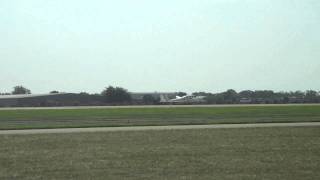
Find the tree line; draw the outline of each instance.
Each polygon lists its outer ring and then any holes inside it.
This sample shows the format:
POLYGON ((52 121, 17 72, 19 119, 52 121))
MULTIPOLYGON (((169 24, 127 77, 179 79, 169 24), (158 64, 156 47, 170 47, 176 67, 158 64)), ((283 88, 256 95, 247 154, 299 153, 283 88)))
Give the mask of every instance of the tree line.
POLYGON ((0 95, 12 95, 27 94, 31 94, 31 90, 28 89, 22 86, 16 86, 12 89, 14 90, 10 93, 1 93, 0 91, 0 95))
MULTIPOLYGON (((200 96, 205 96, 206 104, 236 104, 240 103, 253 104, 269 104, 292 103, 320 103, 320 92, 312 90, 303 91, 285 92, 275 92, 271 90, 258 90, 254 91, 250 90, 246 90, 238 92, 232 89, 220 93, 200 92, 195 92, 191 95, 200 96)), ((100 97, 104 103, 113 104, 129 104, 133 102, 131 95, 126 88, 119 87, 109 86, 104 89, 98 94, 91 94, 84 92, 78 94, 89 99, 91 96, 96 98, 100 97)), ((23 86, 14 86, 12 93, 0 93, 0 95, 4 95, 31 94, 31 90, 23 86)), ((146 104, 160 104, 160 98, 148 94, 143 96, 141 103, 146 104)), ((177 96, 184 96, 188 94, 184 92, 176 92, 177 96)), ((50 92, 52 94, 60 92, 55 90, 50 92)))
POLYGON ((285 92, 275 92, 271 90, 258 90, 254 91, 250 90, 246 90, 238 92, 232 89, 230 89, 222 93, 218 93, 212 94, 214 93, 199 92, 193 93, 193 95, 206 96, 206 100, 208 104, 230 104, 245 103, 260 104, 258 103, 265 104, 269 104, 292 103, 320 103, 320 92, 312 90, 303 91, 285 92))
MULTIPOLYGON (((90 97, 95 97, 99 96, 102 97, 103 101, 106 103, 130 103, 132 99, 131 100, 131 96, 127 89, 125 89, 121 87, 117 87, 109 86, 110 87, 106 87, 100 94, 91 94, 84 92, 79 93, 79 98, 88 97, 86 98, 90 99, 90 97)), ((14 90, 10 93, 0 93, 0 95, 14 95, 31 94, 31 90, 23 86, 16 86, 12 89, 14 90)), ((60 91, 54 90, 49 93, 51 94, 55 94, 60 93, 58 92, 60 91)))

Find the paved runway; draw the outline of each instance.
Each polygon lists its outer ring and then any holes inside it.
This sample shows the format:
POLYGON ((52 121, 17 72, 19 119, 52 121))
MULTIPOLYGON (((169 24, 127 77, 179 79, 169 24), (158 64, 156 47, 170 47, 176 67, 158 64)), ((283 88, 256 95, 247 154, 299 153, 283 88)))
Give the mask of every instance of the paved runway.
POLYGON ((320 106, 320 103, 316 104, 225 104, 221 105, 217 104, 211 105, 142 105, 122 106, 77 106, 57 107, 10 107, 0 108, 0 112, 2 110, 32 110, 51 109, 108 109, 127 108, 174 108, 193 107, 213 107, 211 108, 218 107, 257 107, 255 106, 265 107, 272 106, 270 107, 285 106, 320 106))
POLYGON ((78 133, 101 132, 106 132, 129 131, 137 131, 160 130, 176 130, 199 129, 223 129, 246 128, 259 128, 282 127, 320 127, 320 122, 304 122, 302 123, 267 123, 245 124, 226 124, 204 125, 184 125, 162 126, 145 126, 123 127, 109 127, 87 128, 79 128, 45 129, 41 129, 19 130, 1 130, 0 135, 11 135, 18 134, 22 135, 31 134, 49 134, 72 133, 78 133))

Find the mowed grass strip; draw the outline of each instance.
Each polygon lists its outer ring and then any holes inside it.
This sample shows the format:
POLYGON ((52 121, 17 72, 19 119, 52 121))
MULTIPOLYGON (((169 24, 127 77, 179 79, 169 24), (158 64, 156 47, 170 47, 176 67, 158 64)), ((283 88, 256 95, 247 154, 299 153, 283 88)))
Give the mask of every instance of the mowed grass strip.
POLYGON ((168 108, 130 108, 108 109, 64 109, 20 110, 0 110, 0 129, 17 129, 40 128, 59 128, 82 127, 120 126, 158 125, 172 125, 195 124, 208 124, 231 123, 249 123, 282 122, 305 122, 320 121, 320 106, 267 106, 245 107, 190 107, 168 108))
POLYGON ((217 129, 148 131, 128 132, 81 133, 65 134, 21 135, 0 135, 0 179, 111 179, 115 180, 126 179, 134 180, 149 179, 157 180, 168 179, 172 180, 179 179, 222 179, 237 180, 241 179, 296 180, 311 180, 320 179, 320 127, 299 127, 293 128, 283 127, 281 128, 217 129))

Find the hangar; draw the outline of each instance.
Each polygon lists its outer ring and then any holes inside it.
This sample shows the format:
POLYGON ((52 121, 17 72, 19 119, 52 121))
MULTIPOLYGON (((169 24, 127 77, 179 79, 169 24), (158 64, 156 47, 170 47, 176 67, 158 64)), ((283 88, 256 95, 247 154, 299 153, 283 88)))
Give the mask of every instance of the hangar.
POLYGON ((51 94, 34 94, 12 95, 1 95, 0 98, 0 107, 25 107, 30 106, 34 107, 49 106, 75 106, 84 104, 89 105, 101 105, 102 103, 102 99, 100 96, 92 95, 79 94, 69 93, 55 93, 51 94))
MULTIPOLYGON (((99 94, 90 94, 82 93, 78 94, 74 93, 52 93, 50 94, 32 94, 10 95, 0 95, 0 107, 39 107, 62 106, 91 106, 114 105, 118 104, 109 104, 104 101, 104 97, 99 94)), ((170 101, 170 99, 174 99, 178 93, 148 92, 132 92, 130 93, 132 100, 131 104, 143 104, 143 100, 144 96, 148 95, 160 100, 160 103, 166 103, 170 101)))

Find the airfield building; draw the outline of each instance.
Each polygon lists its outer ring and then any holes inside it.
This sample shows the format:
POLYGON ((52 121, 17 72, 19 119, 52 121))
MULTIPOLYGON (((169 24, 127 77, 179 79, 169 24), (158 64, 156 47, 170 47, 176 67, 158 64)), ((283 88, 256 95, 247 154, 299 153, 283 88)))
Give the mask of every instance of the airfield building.
POLYGON ((84 104, 89 105, 101 105, 102 103, 102 99, 98 96, 90 95, 86 95, 70 93, 55 93, 51 94, 34 94, 12 95, 1 95, 0 98, 0 107, 31 107, 52 106, 76 106, 84 104))
MULTIPOLYGON (((93 95, 83 93, 78 94, 72 93, 54 93, 50 94, 34 94, 12 95, 0 95, 0 107, 39 107, 62 106, 89 106, 112 105, 116 104, 107 104, 104 100, 106 99, 101 95, 97 94, 93 95)), ((160 103, 165 103, 172 99, 176 98, 176 93, 164 93, 155 92, 151 93, 130 93, 132 100, 131 104, 143 104, 143 100, 146 95, 151 96, 155 99, 160 100, 160 103)))
POLYGON ((132 92, 131 95, 132 100, 135 102, 143 102, 144 97, 147 96, 151 96, 155 99, 159 99, 160 101, 160 103, 164 103, 168 102, 172 99, 174 99, 177 95, 177 93, 165 92, 132 92))

